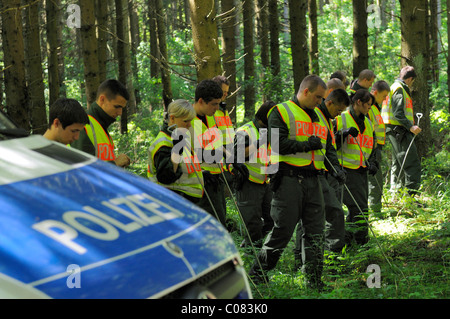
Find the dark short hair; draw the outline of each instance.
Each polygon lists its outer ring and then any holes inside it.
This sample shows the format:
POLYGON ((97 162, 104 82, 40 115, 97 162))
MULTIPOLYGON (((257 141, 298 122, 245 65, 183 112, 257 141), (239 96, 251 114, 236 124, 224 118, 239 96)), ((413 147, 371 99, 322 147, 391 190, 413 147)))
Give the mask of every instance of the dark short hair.
POLYGON ((50 106, 49 111, 49 122, 48 126, 50 129, 54 119, 58 118, 62 125, 63 129, 67 128, 66 127, 75 123, 83 124, 85 125, 89 123, 89 119, 87 114, 85 110, 78 101, 74 99, 64 98, 59 98, 50 106))
POLYGON ((268 124, 268 119, 267 115, 268 113, 276 104, 274 101, 270 100, 268 100, 261 105, 255 115, 255 117, 257 120, 261 120, 267 127, 268 124))
POLYGON ((366 69, 364 69, 359 73, 358 80, 362 80, 365 79, 370 80, 377 77, 376 76, 375 74, 372 70, 366 69))
POLYGON ((350 83, 349 82, 347 78, 347 74, 346 76, 345 72, 339 70, 334 72, 330 75, 330 80, 336 78, 342 81, 345 86, 346 86, 350 83), (344 81, 345 79, 345 83, 344 81))
POLYGON ((227 77, 226 77, 222 75, 217 75, 219 76, 215 76, 212 80, 216 82, 220 85, 224 84, 229 86, 230 84, 230 82, 227 77))
POLYGON ((375 101, 374 97, 368 90, 364 89, 358 89, 352 96, 351 100, 352 104, 358 101, 359 100, 364 103, 368 102, 371 98, 373 104, 374 100, 375 101))
POLYGON ((346 105, 346 106, 350 105, 351 101, 349 97, 347 92, 343 89, 333 89, 335 90, 331 91, 325 100, 325 102, 329 101, 331 100, 334 104, 339 105, 346 105))
POLYGON ((402 68, 400 72, 400 79, 405 80, 412 77, 412 78, 416 78, 417 76, 416 72, 415 71, 414 67, 410 66, 406 66, 402 68))
POLYGON ((379 92, 388 91, 388 92, 390 91, 390 87, 388 83, 387 82, 383 80, 380 80, 376 82, 372 85, 371 92, 377 91, 379 92))
POLYGON ((223 92, 221 86, 216 82, 212 80, 208 79, 206 80, 202 80, 197 86, 195 92, 195 100, 196 102, 201 98, 207 103, 214 99, 221 99, 223 95, 223 92))
POLYGON ((326 84, 319 76, 312 74, 307 76, 302 80, 302 81, 300 85, 299 91, 303 91, 304 89, 308 88, 309 91, 314 92, 315 92, 318 86, 320 86, 326 90, 327 88, 326 84))
POLYGON ((98 99, 101 94, 103 94, 108 98, 106 99, 110 100, 114 99, 117 95, 121 96, 126 100, 128 101, 130 97, 129 93, 126 87, 122 83, 117 80, 113 79, 108 79, 101 83, 99 87, 98 86, 97 94, 96 98, 98 99))

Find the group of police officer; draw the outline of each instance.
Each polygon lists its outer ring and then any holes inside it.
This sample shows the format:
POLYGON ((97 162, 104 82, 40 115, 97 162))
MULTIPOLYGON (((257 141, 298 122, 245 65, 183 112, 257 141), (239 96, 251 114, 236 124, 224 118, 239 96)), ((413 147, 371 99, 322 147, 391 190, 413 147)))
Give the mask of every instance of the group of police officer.
MULTIPOLYGON (((225 194, 230 191, 235 198, 246 228, 246 239, 243 244, 260 248, 249 274, 256 281, 267 281, 266 272, 274 268, 294 233, 296 234, 295 254, 296 266, 302 269, 309 287, 320 289, 324 287, 322 276, 324 249, 339 253, 345 245, 355 243, 363 245, 369 240, 368 226, 369 196, 372 212, 381 211, 382 182, 380 166, 383 147, 387 136, 393 147, 391 190, 395 190, 401 183, 413 196, 420 186, 420 162, 412 138, 421 131, 415 123, 410 88, 416 76, 413 67, 404 67, 391 87, 384 81, 374 82, 376 76, 371 70, 364 70, 351 84, 347 93, 347 80, 343 72, 335 72, 327 83, 314 74, 304 78, 297 92, 291 99, 281 103, 267 101, 259 107, 253 120, 234 130, 225 102, 229 88, 229 81, 222 76, 200 82, 196 87, 194 105, 183 99, 173 101, 168 108, 163 126, 148 150, 148 178, 174 191, 206 210, 227 227, 225 194), (343 203, 349 210, 345 221, 343 203)), ((126 105, 129 96, 124 86, 115 80, 107 80, 99 89, 96 100, 75 130, 72 146, 124 167, 131 162, 126 155, 115 155, 113 142, 107 130, 126 105)), ((70 122, 59 128, 50 122, 49 130, 70 129, 70 122)))

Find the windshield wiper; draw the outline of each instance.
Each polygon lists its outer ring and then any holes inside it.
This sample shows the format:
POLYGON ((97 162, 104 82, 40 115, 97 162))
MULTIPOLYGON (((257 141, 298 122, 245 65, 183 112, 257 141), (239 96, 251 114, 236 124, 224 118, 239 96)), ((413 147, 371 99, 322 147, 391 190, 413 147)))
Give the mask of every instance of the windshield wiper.
POLYGON ((28 132, 24 129, 20 128, 16 128, 12 129, 0 129, 0 134, 7 136, 15 137, 19 138, 21 137, 25 137, 29 136, 28 132))

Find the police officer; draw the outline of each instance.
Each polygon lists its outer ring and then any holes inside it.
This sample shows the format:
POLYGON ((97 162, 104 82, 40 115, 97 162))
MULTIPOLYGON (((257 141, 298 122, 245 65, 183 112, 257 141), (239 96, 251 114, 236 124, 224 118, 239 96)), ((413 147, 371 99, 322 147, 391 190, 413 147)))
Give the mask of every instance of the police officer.
POLYGON ((272 108, 268 116, 268 132, 272 150, 270 158, 272 165, 278 164, 278 171, 271 179, 271 186, 274 192, 272 201, 271 214, 274 221, 274 227, 267 237, 258 257, 258 261, 253 264, 250 274, 256 280, 262 280, 267 272, 275 267, 283 251, 291 238, 297 224, 301 220, 304 232, 303 237, 303 265, 302 270, 305 274, 308 286, 317 289, 324 288, 321 278, 323 267, 323 244, 325 217, 323 195, 318 175, 324 168, 324 157, 322 152, 332 150, 331 142, 326 123, 322 122, 315 111, 315 107, 322 101, 326 90, 326 84, 317 75, 310 75, 304 78, 296 95, 290 100, 279 104, 272 108), (273 154, 277 147, 279 154, 273 154), (274 136, 279 137, 277 142, 274 136), (274 143, 278 144, 275 148, 274 143))
POLYGON ((130 158, 125 154, 116 155, 114 149, 114 143, 108 132, 109 126, 115 122, 116 118, 122 114, 122 110, 126 107, 129 98, 129 94, 125 86, 115 79, 110 79, 101 83, 97 91, 96 101, 92 103, 87 112, 89 118, 89 122, 80 133, 79 139, 71 144, 71 146, 95 156, 102 160, 113 163, 121 167, 127 167, 130 163, 130 158))
POLYGON ((249 171, 249 176, 247 180, 239 181, 235 184, 237 204, 241 213, 249 235, 244 238, 244 246, 248 245, 251 239, 255 247, 261 247, 263 238, 273 228, 273 221, 270 215, 270 205, 272 197, 272 192, 268 184, 269 180, 268 175, 266 170, 269 163, 269 152, 267 140, 267 124, 268 126, 267 113, 276 103, 269 100, 261 105, 255 115, 254 119, 237 129, 235 137, 235 155, 238 161, 245 158, 245 164, 249 171))
MULTIPOLYGON (((368 114, 370 120, 374 126, 374 129, 376 137, 376 142, 374 146, 376 160, 380 165, 382 162, 382 150, 385 144, 386 136, 385 129, 385 125, 381 115, 381 106, 387 95, 389 94, 390 88, 388 83, 382 80, 381 80, 374 83, 371 89, 371 93, 374 98, 374 102, 368 114)), ((369 183, 369 207, 372 212, 379 213, 381 212, 382 205, 383 183, 383 178, 382 171, 380 168, 374 176, 369 175, 368 179, 369 183)))
POLYGON ((347 218, 349 229, 350 240, 354 239, 357 244, 364 244, 368 242, 368 226, 364 217, 367 216, 368 208, 368 172, 372 175, 376 174, 378 168, 378 164, 372 151, 374 146, 375 138, 373 126, 367 115, 373 103, 373 97, 366 89, 360 89, 353 95, 351 107, 336 118, 335 123, 337 154, 340 161, 347 173, 347 177, 346 184, 349 191, 345 190, 343 201, 349 211, 347 218))
POLYGON ((415 143, 411 144, 414 135, 420 134, 421 130, 415 123, 410 88, 416 77, 416 72, 412 66, 407 66, 401 69, 399 78, 392 84, 388 98, 383 102, 382 111, 382 116, 386 126, 386 133, 393 147, 393 152, 391 174, 391 191, 394 191, 403 186, 406 187, 410 195, 415 195, 420 186, 421 180, 421 165, 417 150, 415 143), (410 144, 411 146, 405 161, 405 155, 410 144), (399 172, 404 161, 403 172, 399 172))
MULTIPOLYGON (((335 153, 332 152, 327 156, 328 160, 324 163, 327 168, 327 173, 318 175, 321 183, 324 198, 326 219, 325 226, 325 249, 334 252, 341 252, 345 244, 345 218, 341 203, 338 196, 339 192, 339 184, 345 183, 346 176, 344 170, 329 167, 329 160, 336 168, 340 165, 335 153)), ((327 82, 327 90, 325 98, 319 106, 315 110, 318 116, 326 123, 331 136, 333 147, 336 147, 332 124, 332 120, 346 109, 350 103, 349 97, 341 80, 335 78, 327 82)), ((294 250, 295 260, 297 269, 302 264, 301 255, 302 224, 298 224, 297 229, 296 246, 294 250)))
POLYGON ((369 89, 372 85, 376 77, 375 73, 371 70, 367 69, 363 69, 359 74, 358 78, 352 81, 350 85, 350 89, 349 90, 351 95, 355 94, 357 90, 362 89, 364 89, 369 90, 369 89))
MULTIPOLYGON (((341 252, 345 244, 345 226, 344 213, 342 208, 342 204, 338 196, 340 187, 339 186, 346 182, 346 173, 340 169, 336 170, 328 167, 326 175, 319 176, 324 194, 326 217, 325 248, 330 251, 337 252, 341 252)), ((345 111, 350 104, 350 100, 342 84, 342 87, 332 90, 326 99, 315 109, 319 116, 324 118, 332 135, 333 146, 336 147, 336 142, 333 131, 332 120, 345 111)), ((338 158, 332 157, 328 159, 333 163, 335 167, 340 165, 338 158)), ((328 162, 324 163, 328 166, 328 162)))
POLYGON ((172 190, 182 196, 196 204, 203 196, 203 178, 199 162, 195 154, 191 148, 190 136, 188 130, 191 126, 191 121, 196 115, 192 106, 187 100, 179 99, 169 103, 166 117, 162 127, 155 139, 150 146, 148 152, 148 178, 152 181, 172 190))
MULTIPOLYGON (((225 163, 224 158, 222 134, 216 125, 214 114, 218 110, 223 94, 222 90, 219 84, 212 80, 208 79, 200 82, 197 86, 195 92, 195 102, 193 106, 197 116, 191 121, 191 126, 190 130, 192 139, 192 144, 201 164, 205 187, 205 196, 203 196, 198 205, 215 217, 226 227, 226 205, 224 187, 225 185, 222 179, 222 174, 225 163)), ((233 163, 229 168, 232 173, 237 175, 242 174, 248 179, 248 171, 244 164, 233 163)))

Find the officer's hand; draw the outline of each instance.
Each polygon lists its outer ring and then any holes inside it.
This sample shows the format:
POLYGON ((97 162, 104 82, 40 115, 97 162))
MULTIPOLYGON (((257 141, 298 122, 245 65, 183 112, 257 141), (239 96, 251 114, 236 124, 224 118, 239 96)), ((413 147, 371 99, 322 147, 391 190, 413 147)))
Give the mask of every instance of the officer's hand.
POLYGON ((232 163, 232 168, 231 173, 234 175, 240 175, 244 181, 245 180, 248 179, 249 175, 249 173, 248 168, 244 165, 246 164, 238 163, 234 163, 233 165, 232 163))
POLYGON ((413 125, 410 129, 411 132, 415 135, 419 134, 422 130, 419 126, 413 125))
POLYGON ((374 163, 369 163, 368 170, 369 174, 373 176, 378 172, 378 166, 374 163))
POLYGON ((219 184, 219 179, 217 178, 212 174, 208 171, 202 171, 205 187, 207 187, 213 190, 213 191, 217 191, 219 184))
POLYGON ((318 150, 323 149, 323 146, 320 138, 316 136, 311 136, 308 138, 308 142, 311 150, 318 150))
POLYGON ((350 135, 355 138, 357 137, 359 133, 358 129, 354 127, 349 127, 351 128, 344 129, 342 133, 344 138, 345 138, 349 135, 350 135))
POLYGON ((332 175, 338 182, 341 185, 345 184, 347 175, 347 172, 339 166, 334 166, 335 169, 333 170, 332 175))
POLYGON ((119 154, 114 161, 117 166, 122 167, 126 167, 130 165, 131 161, 129 157, 125 154, 119 154))

